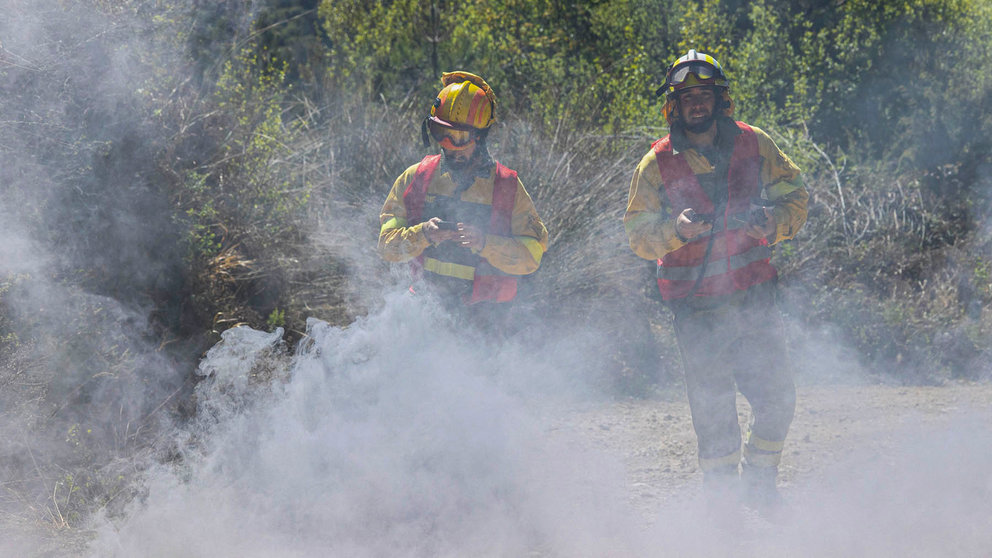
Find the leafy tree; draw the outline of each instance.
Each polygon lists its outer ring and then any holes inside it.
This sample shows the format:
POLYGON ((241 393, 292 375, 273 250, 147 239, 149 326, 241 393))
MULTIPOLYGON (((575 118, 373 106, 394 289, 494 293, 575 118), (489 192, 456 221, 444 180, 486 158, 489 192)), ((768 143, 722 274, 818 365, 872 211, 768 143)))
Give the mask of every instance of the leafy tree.
POLYGON ((257 44, 263 56, 262 62, 271 65, 286 64, 286 81, 298 88, 304 87, 314 94, 319 95, 323 92, 327 49, 330 43, 323 31, 318 14, 319 0, 266 0, 260 8, 256 16, 253 34, 257 39, 257 44))

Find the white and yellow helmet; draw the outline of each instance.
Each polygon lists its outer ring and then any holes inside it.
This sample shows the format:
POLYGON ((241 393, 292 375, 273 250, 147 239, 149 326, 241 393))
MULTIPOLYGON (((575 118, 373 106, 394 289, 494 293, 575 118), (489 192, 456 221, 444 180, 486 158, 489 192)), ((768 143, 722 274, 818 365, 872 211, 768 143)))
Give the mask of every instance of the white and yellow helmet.
POLYGON ((690 49, 688 53, 679 58, 668 67, 664 85, 658 90, 658 94, 666 94, 666 102, 662 111, 666 119, 670 124, 676 115, 676 106, 678 94, 684 90, 696 87, 712 87, 720 90, 719 96, 722 100, 722 113, 726 116, 731 116, 733 112, 733 102, 729 95, 729 82, 719 62, 710 55, 690 49))

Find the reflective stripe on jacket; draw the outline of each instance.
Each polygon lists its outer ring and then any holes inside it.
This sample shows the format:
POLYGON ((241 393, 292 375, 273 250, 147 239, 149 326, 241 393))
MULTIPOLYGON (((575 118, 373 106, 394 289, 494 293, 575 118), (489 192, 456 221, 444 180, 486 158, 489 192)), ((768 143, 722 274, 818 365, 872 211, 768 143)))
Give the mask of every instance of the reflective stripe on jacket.
MULTIPOLYGON (((717 296, 732 293, 775 278, 778 274, 769 261, 771 254, 767 239, 754 239, 746 234, 746 230, 751 198, 761 194, 760 172, 761 162, 756 134, 746 123, 736 122, 741 133, 735 137, 727 178, 727 200, 721 214, 715 216, 712 231, 696 238, 658 260, 657 279, 659 290, 665 300, 681 299, 692 294, 696 296, 717 296), (705 271, 697 289, 692 291, 705 264, 705 271), (715 235, 708 259, 706 255, 711 235, 715 235)), ((705 194, 694 173, 682 154, 673 152, 669 135, 652 145, 671 210, 671 217, 676 218, 685 208, 692 208, 698 213, 711 213, 720 208, 705 194)))
MULTIPOLYGON (((410 263, 414 274, 418 276, 425 272, 443 276, 472 281, 472 293, 466 303, 471 304, 484 301, 497 302, 509 302, 515 298, 517 291, 517 281, 514 276, 501 272, 476 254, 466 254, 466 249, 458 248, 459 261, 450 261, 452 254, 451 250, 444 250, 432 245, 410 263)), ((489 218, 486 234, 506 236, 511 235, 511 220, 514 207, 518 181, 516 172, 497 162, 489 218)), ((402 195, 409 225, 415 225, 423 222, 428 186, 441 160, 441 154, 426 156, 418 166, 414 178, 402 195)))

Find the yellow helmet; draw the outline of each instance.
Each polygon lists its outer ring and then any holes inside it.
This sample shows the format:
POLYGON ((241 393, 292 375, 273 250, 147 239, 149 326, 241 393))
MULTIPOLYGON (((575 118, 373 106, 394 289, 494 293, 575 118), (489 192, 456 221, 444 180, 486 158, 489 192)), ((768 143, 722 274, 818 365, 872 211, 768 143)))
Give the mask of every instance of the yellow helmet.
POLYGON ((429 145, 427 133, 429 127, 432 136, 440 142, 442 136, 454 136, 456 147, 463 142, 457 141, 463 137, 466 144, 474 140, 478 133, 487 130, 496 122, 495 113, 496 101, 493 91, 483 78, 468 72, 457 71, 444 73, 441 80, 443 87, 437 95, 430 109, 430 114, 423 123, 422 132, 425 145, 429 145))
POLYGON ((443 87, 435 99, 430 112, 430 120, 446 127, 460 128, 467 127, 478 129, 487 129, 495 123, 495 95, 482 77, 466 72, 457 71, 442 74, 443 87))
POLYGON ((690 49, 688 53, 677 60, 669 67, 666 73, 666 80, 662 88, 668 97, 672 97, 682 90, 695 87, 708 86, 725 89, 729 89, 729 82, 719 62, 712 56, 690 49))
POLYGON ((684 55, 671 64, 667 70, 665 83, 655 92, 659 95, 665 94, 666 101, 662 109, 663 115, 669 124, 674 123, 678 117, 677 111, 678 95, 683 90, 699 87, 711 87, 717 95, 718 99, 717 111, 727 117, 731 117, 734 111, 734 104, 729 92, 729 82, 719 62, 711 56, 691 49, 684 55))

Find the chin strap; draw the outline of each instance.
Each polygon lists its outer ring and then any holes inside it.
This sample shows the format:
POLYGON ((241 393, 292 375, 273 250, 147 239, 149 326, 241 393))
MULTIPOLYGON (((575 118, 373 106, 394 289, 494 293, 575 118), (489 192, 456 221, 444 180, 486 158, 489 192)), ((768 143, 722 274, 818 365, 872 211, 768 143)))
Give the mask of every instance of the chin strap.
POLYGON ((429 117, 425 117, 422 122, 421 133, 424 148, 430 147, 430 139, 428 131, 428 121, 429 117))

